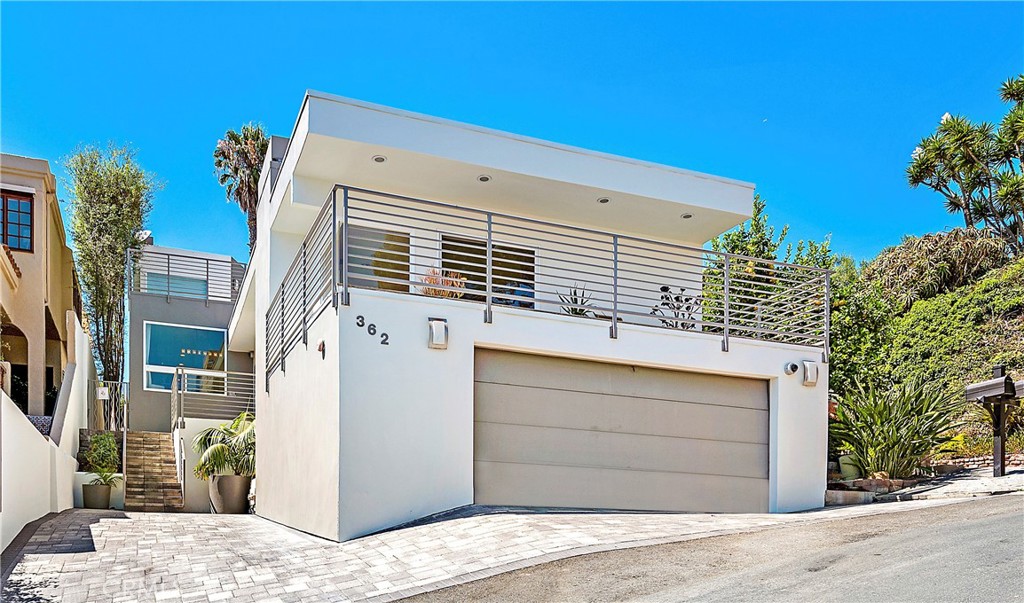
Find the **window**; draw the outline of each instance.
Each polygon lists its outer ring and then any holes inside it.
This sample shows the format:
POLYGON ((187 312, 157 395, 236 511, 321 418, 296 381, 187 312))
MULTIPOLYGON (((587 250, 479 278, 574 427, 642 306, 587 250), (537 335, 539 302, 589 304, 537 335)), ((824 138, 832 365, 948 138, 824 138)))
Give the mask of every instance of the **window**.
POLYGON ((144 326, 144 355, 145 389, 170 390, 175 369, 180 365, 200 373, 201 377, 189 381, 189 390, 222 393, 225 386, 226 331, 222 329, 191 327, 146 322, 144 326))
POLYGON ((33 200, 31 196, 24 194, 12 193, 4 191, 0 196, 2 200, 2 208, 0 208, 0 228, 2 228, 2 242, 7 245, 13 250, 31 252, 33 248, 32 225, 32 208, 33 200))
MULTIPOLYGON (((494 244, 492 248, 492 289, 496 296, 492 298, 492 303, 527 308, 534 308, 534 273, 535 253, 531 250, 504 245, 494 244)), ((485 295, 469 293, 468 291, 486 291, 486 276, 487 244, 485 240, 468 239, 446 236, 442 236, 442 270, 457 272, 466 278, 467 293, 462 298, 473 301, 485 301, 485 295)))
POLYGON ((207 299, 208 285, 206 279, 187 277, 178 275, 155 272, 147 272, 145 292, 149 293, 164 294, 190 298, 207 299))
POLYGON ((350 225, 348 234, 350 286, 405 292, 409 291, 410 247, 410 237, 407 233, 350 225))

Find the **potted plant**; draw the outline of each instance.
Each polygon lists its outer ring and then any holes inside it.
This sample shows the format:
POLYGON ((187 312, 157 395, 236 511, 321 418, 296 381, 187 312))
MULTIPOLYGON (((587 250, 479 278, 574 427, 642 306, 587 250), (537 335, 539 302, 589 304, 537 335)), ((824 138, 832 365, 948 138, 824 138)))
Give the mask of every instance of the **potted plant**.
POLYGON ((242 412, 232 422, 205 429, 194 437, 192 444, 193 450, 201 456, 193 471, 197 478, 209 481, 209 494, 213 512, 225 514, 247 513, 249 509, 248 495, 255 472, 255 455, 256 441, 254 416, 247 412, 242 412))
POLYGON ((122 481, 122 477, 116 474, 119 463, 119 458, 117 442, 113 434, 109 432, 103 432, 92 436, 89 448, 85 455, 91 472, 97 476, 88 484, 83 484, 83 507, 90 509, 108 509, 110 505, 110 498, 112 487, 117 485, 122 481))

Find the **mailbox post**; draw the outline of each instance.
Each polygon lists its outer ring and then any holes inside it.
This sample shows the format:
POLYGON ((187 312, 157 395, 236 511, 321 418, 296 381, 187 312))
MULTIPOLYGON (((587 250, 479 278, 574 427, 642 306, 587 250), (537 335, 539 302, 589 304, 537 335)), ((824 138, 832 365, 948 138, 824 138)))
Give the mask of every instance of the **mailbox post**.
POLYGON ((1016 384, 1006 375, 1005 366, 996 366, 993 370, 993 379, 973 384, 967 386, 965 393, 967 401, 979 403, 989 412, 993 422, 993 477, 999 477, 1005 475, 1005 431, 1006 405, 1014 402, 1024 391, 1024 381, 1016 384))

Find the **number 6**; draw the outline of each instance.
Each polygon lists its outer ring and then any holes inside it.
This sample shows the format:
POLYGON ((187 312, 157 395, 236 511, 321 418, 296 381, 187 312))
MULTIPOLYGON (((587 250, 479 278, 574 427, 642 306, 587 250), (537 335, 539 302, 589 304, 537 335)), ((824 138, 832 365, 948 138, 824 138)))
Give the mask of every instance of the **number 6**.
POLYGON ((377 330, 375 324, 370 323, 367 327, 367 330, 370 335, 376 335, 377 330))

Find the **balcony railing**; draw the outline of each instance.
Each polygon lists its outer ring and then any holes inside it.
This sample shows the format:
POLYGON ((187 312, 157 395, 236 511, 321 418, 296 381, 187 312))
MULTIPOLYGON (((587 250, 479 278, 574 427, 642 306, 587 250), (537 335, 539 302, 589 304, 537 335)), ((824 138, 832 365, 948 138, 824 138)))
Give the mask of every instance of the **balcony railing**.
POLYGON ((155 251, 144 247, 128 251, 128 276, 129 292, 141 293, 204 301, 233 302, 237 300, 246 268, 245 264, 231 260, 221 260, 189 255, 155 251))
POLYGON ((267 380, 278 369, 284 369, 286 355, 300 342, 307 342, 306 328, 329 306, 347 305, 351 289, 363 288, 460 300, 480 304, 484 322, 494 321, 494 306, 566 315, 608 323, 609 336, 617 339, 622 323, 720 336, 723 350, 728 350, 730 337, 756 339, 821 348, 824 361, 828 361, 829 273, 823 269, 749 257, 396 195, 336 185, 316 218, 272 300, 266 316, 267 380))
POLYGON ((255 415, 255 398, 254 375, 250 373, 227 371, 215 371, 177 367, 173 378, 170 399, 170 409, 173 427, 180 427, 185 418, 211 419, 229 421, 245 411, 255 415))

